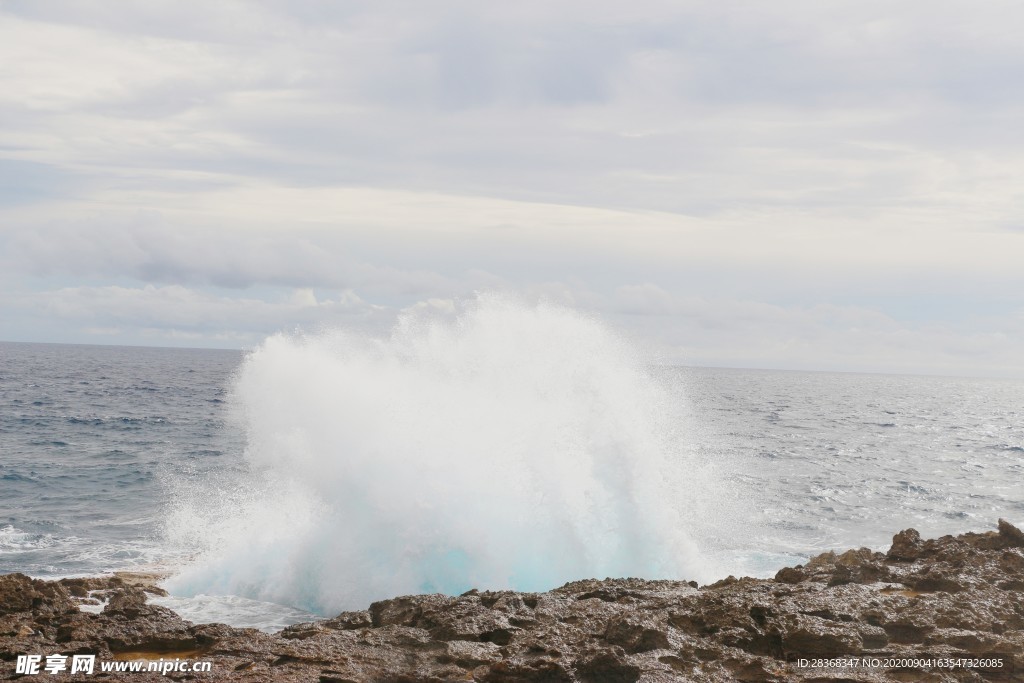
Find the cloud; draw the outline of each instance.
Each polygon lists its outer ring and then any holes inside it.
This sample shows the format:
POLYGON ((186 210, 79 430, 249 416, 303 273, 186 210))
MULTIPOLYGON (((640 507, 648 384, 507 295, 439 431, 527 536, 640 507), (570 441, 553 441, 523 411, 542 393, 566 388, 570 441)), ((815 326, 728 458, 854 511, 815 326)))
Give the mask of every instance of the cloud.
POLYGON ((15 305, 78 325, 85 334, 100 338, 127 335, 134 339, 147 338, 156 342, 179 339, 231 341, 236 345, 252 345, 275 330, 318 329, 323 326, 354 326, 371 329, 386 328, 393 314, 382 307, 369 304, 350 291, 339 291, 327 297, 318 297, 311 289, 297 289, 275 299, 232 296, 174 285, 159 287, 149 285, 142 287, 103 286, 99 287, 69 287, 35 293, 19 299, 15 305))
POLYGON ((53 165, 28 161, 11 160, 0 158, 0 207, 20 205, 49 200, 55 197, 67 198, 72 195, 75 184, 74 176, 53 165))
POLYGON ((289 182, 348 183, 526 199, 697 213, 747 206, 818 205, 883 209, 897 203, 934 203, 938 191, 978 178, 990 162, 1022 148, 1014 92, 1000 75, 1018 72, 1024 52, 1002 29, 1011 17, 911 3, 882 12, 859 3, 832 3, 827 10, 809 3, 749 4, 639 2, 627 9, 609 4, 527 4, 514 10, 451 2, 449 11, 397 11, 394 6, 352 5, 337 10, 266 3, 224 3, 201 13, 159 2, 121 13, 95 3, 43 3, 9 3, 4 44, 23 67, 6 79, 7 107, 20 112, 5 134, 34 158, 110 168, 202 169, 289 182), (961 173, 936 187, 936 163, 961 173), (1002 97, 997 108, 979 96, 1002 97))
POLYGON ((761 301, 724 297, 678 296, 650 283, 619 287, 604 305, 607 315, 639 338, 648 340, 662 360, 695 365, 900 373, 979 374, 998 377, 1024 377, 1024 362, 1019 351, 1024 345, 1024 325, 1019 312, 1009 316, 950 323, 901 321, 871 307, 825 304, 806 306, 782 306, 761 301))
MULTIPOLYGON (((1024 342, 1024 309, 1007 318, 973 320, 971 325, 903 322, 872 308, 833 305, 785 306, 749 299, 676 295, 652 283, 621 286, 608 296, 577 283, 552 282, 530 288, 522 297, 573 306, 603 318, 648 351, 655 362, 698 365, 877 372, 909 372, 996 376, 1024 376, 1019 350, 1024 342)), ((470 291, 453 298, 431 298, 405 306, 371 304, 352 292, 278 288, 246 296, 236 291, 148 285, 141 287, 105 286, 64 287, 0 300, 0 314, 32 323, 34 319, 59 322, 82 340, 176 345, 253 346, 272 332, 339 328, 385 335, 403 311, 447 318, 455 309, 455 300, 473 297, 470 291)))
POLYGON ((420 298, 446 296, 468 288, 518 286, 575 278, 591 282, 594 289, 646 277, 672 288, 746 296, 755 291, 789 301, 858 290, 857 296, 989 296, 996 287, 1007 293, 1024 278, 1019 269, 1020 232, 980 230, 906 209, 872 223, 841 214, 817 215, 791 211, 739 212, 713 218, 425 193, 356 188, 288 188, 266 185, 194 193, 166 190, 162 192, 110 191, 99 202, 51 204, 49 220, 41 221, 38 212, 9 212, 0 259, 9 270, 37 276, 71 275, 89 278, 131 278, 156 284, 201 284, 225 287, 272 286, 351 288, 420 298))
MULTIPOLYGON (((354 286, 383 295, 424 296, 451 289, 450 281, 438 273, 422 269, 402 269, 386 265, 378 266, 358 261, 345 253, 344 243, 329 233, 276 231, 266 232, 237 224, 211 227, 205 222, 176 222, 155 211, 64 221, 9 231, 5 251, 8 268, 42 278, 59 275, 102 280, 130 279, 157 284, 205 285, 240 289, 259 286, 349 288, 354 286)), ((486 278, 486 274, 476 274, 474 279, 486 278)))
MULTIPOLYGON (((349 292, 388 311, 494 288, 546 294, 614 317, 697 358, 787 364, 805 356, 835 366, 844 358, 915 358, 901 349, 917 343, 935 367, 985 365, 1023 349, 1013 321, 1024 307, 1019 169, 1024 158, 1021 90, 1013 86, 1024 63, 1024 49, 1012 29, 1024 7, 958 3, 671 2, 437 3, 225 2, 201 9, 162 0, 115 7, 101 1, 6 0, 0 14, 0 180, 0 263, 9 292, 45 297, 53 324, 17 317, 46 336, 70 316, 63 299, 97 313, 93 329, 136 329, 147 316, 134 302, 146 300, 173 325, 148 320, 152 329, 187 330, 185 310, 192 305, 201 321, 215 301, 239 301, 245 335, 273 321, 312 320, 287 300, 293 290, 349 292), (141 318, 112 320, 115 300, 141 318)), ((307 311, 331 316, 340 309, 314 305, 307 311)))

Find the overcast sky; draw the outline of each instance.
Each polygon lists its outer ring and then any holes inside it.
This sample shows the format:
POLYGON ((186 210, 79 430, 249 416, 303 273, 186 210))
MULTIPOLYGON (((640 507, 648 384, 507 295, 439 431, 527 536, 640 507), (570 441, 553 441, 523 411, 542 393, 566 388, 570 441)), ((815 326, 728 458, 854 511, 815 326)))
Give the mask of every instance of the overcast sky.
POLYGON ((1024 377, 1024 5, 1018 2, 764 1, 355 2, 300 0, 229 1, 0 0, 0 340, 249 347, 273 331, 333 325, 387 329, 397 311, 427 301, 440 308, 480 290, 508 290, 584 308, 657 349, 662 359, 685 364, 1024 377))

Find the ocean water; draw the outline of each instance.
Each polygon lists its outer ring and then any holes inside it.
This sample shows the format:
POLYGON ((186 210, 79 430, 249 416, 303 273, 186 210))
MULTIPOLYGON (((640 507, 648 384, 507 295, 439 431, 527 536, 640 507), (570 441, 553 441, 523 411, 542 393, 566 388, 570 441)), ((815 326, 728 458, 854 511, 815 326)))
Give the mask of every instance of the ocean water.
POLYGON ((231 351, 50 344, 0 343, 0 571, 19 571, 43 577, 86 574, 165 561, 160 527, 167 510, 169 483, 182 471, 220 471, 239 466, 245 436, 225 427, 224 404, 232 374, 243 354, 231 351))
POLYGON ((406 317, 388 338, 370 338, 338 332, 272 338, 254 352, 0 343, 0 571, 51 577, 153 567, 170 573, 166 603, 189 618, 273 628, 401 593, 489 588, 547 589, 576 578, 630 575, 710 580, 730 574, 766 575, 828 549, 887 546, 894 531, 913 526, 926 535, 990 529, 1000 517, 1024 523, 1024 382, 1016 380, 665 367, 592 318, 554 307, 485 300, 456 315, 406 317))

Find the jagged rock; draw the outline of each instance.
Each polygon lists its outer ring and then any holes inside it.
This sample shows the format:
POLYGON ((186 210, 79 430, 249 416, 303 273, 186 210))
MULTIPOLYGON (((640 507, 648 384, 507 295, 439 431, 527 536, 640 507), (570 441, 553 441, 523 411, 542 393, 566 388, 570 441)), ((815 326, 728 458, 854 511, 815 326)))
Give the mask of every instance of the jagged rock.
POLYGON ((110 614, 122 614, 128 617, 137 617, 147 609, 147 597, 144 591, 136 587, 125 586, 113 593, 103 611, 110 614))
POLYGON ((1017 547, 1024 547, 1024 531, 1022 531, 1004 519, 998 519, 998 532, 999 536, 1008 546, 1017 547))
POLYGON ((790 614, 783 620, 782 637, 783 652, 788 656, 834 657, 856 652, 861 652, 864 648, 860 632, 856 629, 852 629, 846 624, 821 617, 802 614, 790 614))
POLYGON ((921 548, 922 544, 919 532, 911 528, 900 532, 893 537, 893 541, 890 549, 887 554, 887 558, 891 560, 904 561, 911 561, 918 558, 921 554, 921 548))
POLYGON ((923 540, 913 528, 897 533, 887 554, 861 549, 820 554, 800 567, 781 569, 772 580, 731 577, 702 588, 683 581, 652 581, 632 578, 576 581, 546 593, 472 590, 458 597, 430 595, 396 597, 322 621, 294 625, 275 635, 217 624, 194 625, 145 599, 157 591, 142 574, 42 582, 19 574, 0 575, 0 680, 14 680, 14 661, 19 654, 91 653, 106 661, 114 657, 141 656, 211 661, 212 674, 110 673, 104 681, 190 680, 355 683, 439 683, 443 681, 585 683, 669 683, 679 681, 742 682, 1024 681, 1024 533, 1002 519, 997 531, 923 540), (1002 670, 940 669, 817 669, 797 664, 801 658, 861 656, 895 657, 1004 657, 1002 670), (97 604, 107 602, 100 614, 79 611, 78 604, 97 604))
POLYGON ((628 652, 632 653, 671 648, 668 626, 651 619, 630 615, 626 615, 612 618, 606 627, 604 637, 608 643, 621 646, 628 652))
POLYGON ((786 567, 779 570, 775 576, 775 581, 782 583, 795 584, 799 583, 807 578, 807 574, 802 567, 786 567))
POLYGON ((31 611, 43 615, 60 614, 75 611, 75 605, 66 589, 58 583, 48 582, 31 578, 19 573, 0 576, 0 615, 15 614, 31 611))

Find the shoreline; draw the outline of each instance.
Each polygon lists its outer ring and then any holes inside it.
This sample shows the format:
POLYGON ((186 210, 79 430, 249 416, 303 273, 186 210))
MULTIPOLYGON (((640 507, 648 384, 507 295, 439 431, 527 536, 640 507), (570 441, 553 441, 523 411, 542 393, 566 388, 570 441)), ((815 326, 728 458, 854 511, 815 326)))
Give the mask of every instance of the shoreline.
MULTIPOLYGON (((531 681, 596 683, 682 681, 1024 681, 1024 531, 1001 519, 997 530, 924 540, 912 528, 897 533, 885 554, 865 548, 820 554, 803 565, 783 568, 771 579, 729 577, 702 587, 693 582, 627 578, 575 581, 545 593, 472 590, 460 596, 424 595, 397 597, 327 619, 290 626, 275 634, 217 624, 192 624, 165 607, 147 603, 147 595, 162 595, 160 572, 118 572, 111 576, 44 581, 19 574, 0 575, 0 680, 15 680, 18 655, 95 655, 97 662, 208 661, 211 671, 112 672, 100 680, 319 681, 323 683, 478 681, 492 683, 531 681)), ((94 680, 91 675, 64 673, 59 680, 94 680)))

